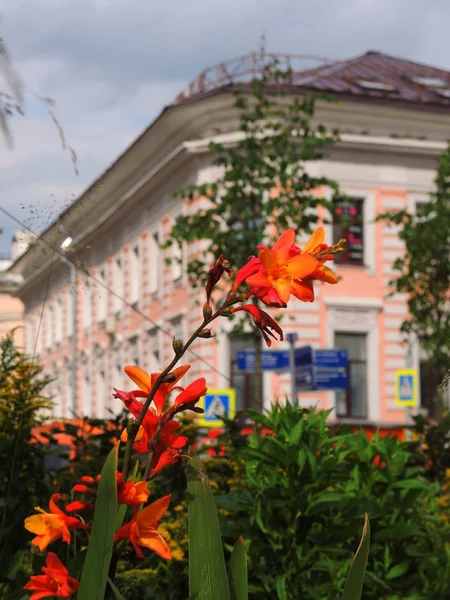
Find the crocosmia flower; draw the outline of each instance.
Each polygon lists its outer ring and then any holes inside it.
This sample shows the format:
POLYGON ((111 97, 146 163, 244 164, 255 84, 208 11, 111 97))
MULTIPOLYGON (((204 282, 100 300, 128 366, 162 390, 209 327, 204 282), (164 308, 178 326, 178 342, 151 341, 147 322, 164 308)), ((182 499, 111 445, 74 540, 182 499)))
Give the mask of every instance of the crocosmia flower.
POLYGON ((87 527, 78 518, 69 516, 65 513, 56 505, 56 501, 61 498, 61 494, 52 494, 49 504, 49 513, 38 507, 34 508, 39 514, 31 516, 25 519, 25 529, 37 535, 31 542, 35 545, 43 552, 49 544, 56 540, 61 538, 65 543, 70 543, 70 530, 75 529, 84 529, 87 527))
POLYGON ((159 527, 159 521, 167 510, 171 500, 171 493, 147 506, 140 512, 136 509, 133 519, 128 523, 122 526, 116 533, 114 537, 115 541, 122 540, 129 540, 133 546, 138 557, 143 559, 144 557, 141 547, 147 548, 153 551, 163 558, 169 560, 171 557, 171 550, 166 540, 167 534, 164 530, 159 527))
POLYGON ((55 553, 49 552, 46 559, 46 566, 42 568, 43 575, 32 576, 29 582, 24 586, 24 590, 33 590, 30 600, 39 600, 43 598, 50 597, 64 598, 69 599, 77 592, 80 583, 74 578, 70 576, 67 569, 56 555, 55 553))
POLYGON ((251 288, 247 296, 255 295, 261 299, 266 305, 278 307, 286 307, 291 294, 303 301, 311 301, 315 298, 312 286, 312 280, 319 279, 329 283, 337 283, 337 278, 331 270, 324 266, 324 262, 333 258, 334 254, 342 249, 339 245, 330 247, 323 243, 324 235, 323 227, 319 227, 308 242, 302 251, 295 243, 295 231, 291 229, 286 230, 272 247, 260 246, 260 253, 258 257, 252 257, 244 267, 237 273, 233 287, 234 291, 244 282, 251 288))

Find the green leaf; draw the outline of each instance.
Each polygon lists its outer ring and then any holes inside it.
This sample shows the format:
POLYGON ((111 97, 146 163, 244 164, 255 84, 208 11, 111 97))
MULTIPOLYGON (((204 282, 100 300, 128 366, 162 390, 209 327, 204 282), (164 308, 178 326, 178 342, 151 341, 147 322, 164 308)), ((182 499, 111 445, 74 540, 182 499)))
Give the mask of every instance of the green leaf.
POLYGON ((231 596, 232 600, 248 600, 248 586, 247 563, 245 545, 242 537, 240 537, 233 548, 231 555, 230 562, 229 577, 231 596))
POLYGON ((116 482, 117 462, 117 450, 115 447, 110 453, 103 467, 99 483, 95 510, 93 520, 92 530, 80 583, 77 600, 97 600, 104 598, 113 547, 117 508, 117 486, 116 482))
POLYGON ((116 600, 126 600, 122 595, 117 588, 114 583, 108 575, 107 581, 113 593, 116 600))
POLYGON ((399 577, 403 575, 407 571, 409 567, 408 563, 404 562, 396 565, 391 568, 388 572, 385 577, 386 580, 391 580, 399 577))
POLYGON ((395 483, 391 486, 395 488, 408 489, 421 489, 428 490, 430 486, 430 483, 420 479, 411 479, 409 480, 404 480, 395 483))
POLYGON ((342 600, 359 600, 361 597, 366 566, 368 558, 370 543, 370 526, 367 513, 366 512, 362 536, 360 543, 353 560, 343 593, 342 600))
POLYGON ((300 419, 294 427, 290 433, 289 438, 289 444, 294 446, 298 444, 302 436, 304 425, 304 420, 300 419))
POLYGON ((213 495, 201 462, 196 455, 187 467, 188 517, 189 554, 189 595, 196 600, 231 600, 219 522, 213 495))

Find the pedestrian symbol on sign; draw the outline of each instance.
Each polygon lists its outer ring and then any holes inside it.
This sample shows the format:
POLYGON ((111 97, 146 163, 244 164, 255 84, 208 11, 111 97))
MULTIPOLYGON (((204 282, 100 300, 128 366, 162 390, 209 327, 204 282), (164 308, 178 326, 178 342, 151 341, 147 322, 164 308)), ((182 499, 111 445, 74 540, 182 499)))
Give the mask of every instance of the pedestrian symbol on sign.
POLYGON ((395 398, 396 404, 400 406, 411 407, 417 405, 417 372, 413 369, 405 369, 401 370, 397 370, 396 375, 395 398))
POLYGON ((235 415, 235 389, 225 389, 219 390, 215 390, 208 390, 208 393, 199 400, 198 406, 204 409, 204 414, 199 416, 198 421, 199 425, 206 427, 224 427, 223 418, 233 419, 235 415))
POLYGON ((227 411, 226 407, 221 400, 220 396, 215 396, 212 400, 208 408, 205 413, 205 417, 207 418, 222 417, 226 416, 227 411))
POLYGON ((405 400, 411 400, 413 397, 413 393, 412 376, 408 375, 404 375, 400 377, 400 399, 405 400))

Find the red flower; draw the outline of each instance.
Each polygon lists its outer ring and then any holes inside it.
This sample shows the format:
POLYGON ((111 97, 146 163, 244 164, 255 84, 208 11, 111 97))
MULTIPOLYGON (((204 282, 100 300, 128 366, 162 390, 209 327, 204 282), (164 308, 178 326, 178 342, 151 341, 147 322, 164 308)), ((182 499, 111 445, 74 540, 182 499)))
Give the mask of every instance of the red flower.
POLYGON ((175 464, 181 460, 181 451, 174 449, 170 448, 162 451, 158 457, 155 452, 152 462, 156 464, 150 472, 150 477, 155 474, 159 473, 166 467, 172 464, 175 464))
POLYGON ((42 568, 44 575, 31 576, 30 580, 24 587, 25 590, 35 590, 31 596, 29 600, 39 600, 46 597, 71 598, 77 591, 80 583, 74 578, 69 576, 68 570, 54 553, 49 552, 46 559, 46 566, 42 568))
POLYGON ((228 266, 229 262, 223 258, 223 255, 221 255, 214 264, 209 270, 207 282, 206 287, 206 306, 210 306, 210 299, 212 291, 214 287, 219 281, 222 277, 224 273, 227 273, 230 277, 232 273, 232 269, 228 266))
POLYGON ((232 309, 233 313, 240 311, 245 311, 251 314, 254 322, 261 331, 267 346, 271 346, 272 342, 269 336, 271 336, 275 339, 277 339, 273 332, 274 331, 279 334, 279 339, 283 341, 283 331, 276 321, 268 314, 254 305, 246 305, 244 306, 236 307, 232 309))
POLYGON ((124 481, 122 473, 117 473, 117 504, 124 504, 128 506, 139 506, 147 501, 150 493, 147 483, 144 480, 136 483, 132 480, 124 481))

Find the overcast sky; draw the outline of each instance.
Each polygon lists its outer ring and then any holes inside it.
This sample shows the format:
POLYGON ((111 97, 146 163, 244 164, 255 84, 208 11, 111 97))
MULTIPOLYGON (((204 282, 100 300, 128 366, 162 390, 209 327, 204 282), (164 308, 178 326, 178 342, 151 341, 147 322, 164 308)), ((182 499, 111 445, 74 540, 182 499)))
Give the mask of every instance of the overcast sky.
MULTIPOLYGON (((208 66, 258 49, 261 35, 266 34, 267 51, 311 54, 338 59, 350 58, 369 50, 376 50, 450 69, 450 2, 445 0, 290 0, 0 0, 0 35, 6 42, 18 71, 26 86, 26 115, 11 122, 14 148, 9 150, 1 137, 0 204, 29 226, 39 230, 57 216, 59 210, 74 198, 114 160, 125 148, 192 79, 208 66), (51 97, 56 101, 55 111, 69 141, 78 155, 79 177, 75 175, 69 156, 62 151, 57 132, 43 105, 33 95, 51 97)), ((8 252, 12 233, 20 227, 0 213, 0 252, 8 252)))

